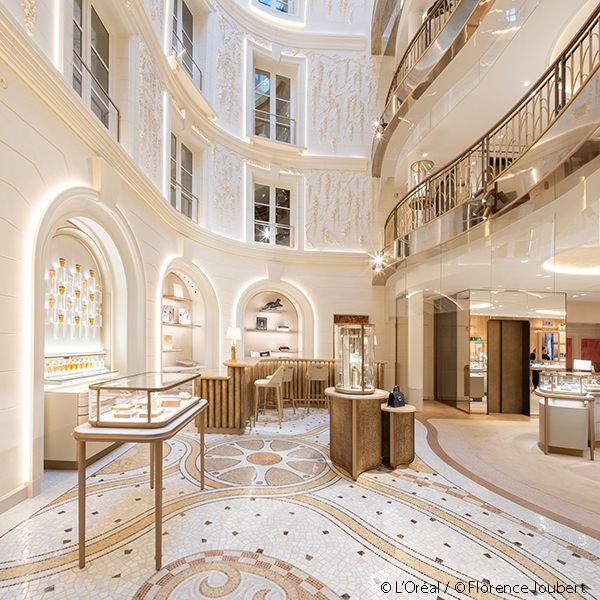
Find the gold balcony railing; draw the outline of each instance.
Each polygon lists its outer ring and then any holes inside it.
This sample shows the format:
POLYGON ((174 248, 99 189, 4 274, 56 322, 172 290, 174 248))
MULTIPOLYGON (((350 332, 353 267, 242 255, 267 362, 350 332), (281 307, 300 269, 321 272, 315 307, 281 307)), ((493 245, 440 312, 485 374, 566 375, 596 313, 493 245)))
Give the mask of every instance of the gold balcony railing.
POLYGON ((417 31, 401 59, 393 76, 386 98, 386 107, 401 84, 415 65, 423 56, 428 48, 436 39, 446 24, 450 19, 461 0, 438 0, 429 9, 423 22, 417 31))
POLYGON ((486 218, 492 210, 482 210, 482 205, 493 201, 498 207, 508 203, 508 196, 496 189, 498 180, 509 168, 538 142, 574 100, 590 78, 600 68, 600 4, 562 53, 510 112, 465 152, 415 187, 399 201, 387 218, 384 230, 385 255, 392 253, 394 242, 406 243, 411 233, 460 206, 470 203, 469 214, 477 217, 465 225, 465 230, 486 218))
POLYGON ((89 99, 89 107, 102 123, 117 140, 120 141, 120 111, 103 86, 77 51, 73 48, 73 87, 80 96, 85 99, 89 99))
POLYGON ((188 74, 199 90, 202 90, 202 80, 203 76, 200 68, 180 37, 174 32, 172 32, 172 52, 188 74))
POLYGON ((171 178, 170 183, 170 204, 185 216, 191 220, 197 223, 198 219, 199 200, 195 195, 175 179, 171 178))

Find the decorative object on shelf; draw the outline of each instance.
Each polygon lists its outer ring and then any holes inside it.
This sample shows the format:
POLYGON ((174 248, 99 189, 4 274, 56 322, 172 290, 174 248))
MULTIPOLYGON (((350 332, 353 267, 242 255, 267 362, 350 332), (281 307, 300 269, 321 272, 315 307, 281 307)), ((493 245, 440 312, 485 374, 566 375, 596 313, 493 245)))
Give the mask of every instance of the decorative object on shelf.
POLYGON ((236 341, 241 339, 241 329, 238 327, 228 327, 226 334, 226 339, 231 341, 231 351, 230 362, 237 362, 237 356, 236 341))
POLYGON ((399 390, 399 386, 395 385, 392 392, 389 393, 388 399, 387 406, 394 408, 405 406, 405 401, 404 394, 399 390))
POLYGON ((173 347, 173 336, 171 335, 164 335, 163 338, 163 349, 166 350, 171 350, 173 347))
POLYGON ((257 317, 256 320, 256 329, 259 330, 266 330, 267 328, 267 318, 263 317, 257 317))
POLYGON ((163 305, 162 318, 163 323, 174 323, 174 306, 172 305, 163 305))
POLYGON ((75 354, 62 356, 50 355, 45 357, 44 362, 44 380, 50 382, 54 381, 58 382, 92 374, 100 374, 108 371, 105 365, 104 353, 86 353, 84 354, 75 354))
POLYGON ((191 313, 190 309, 184 308, 179 308, 178 311, 178 320, 179 324, 186 325, 190 325, 191 323, 191 313))
POLYGON ((278 297, 275 301, 271 301, 266 303, 262 310, 269 311, 275 311, 280 309, 283 308, 283 304, 282 304, 280 299, 278 297))
POLYGON ((370 394, 375 392, 374 325, 370 324, 340 324, 334 324, 335 390, 340 393, 353 394, 370 394))
POLYGON ((270 357, 271 354, 270 351, 262 351, 259 353, 260 357, 270 357))
POLYGON ((281 352, 290 352, 290 347, 288 346, 279 346, 278 351, 281 352))
POLYGON ((183 299, 185 298, 184 294, 183 287, 181 284, 174 282, 173 285, 173 296, 183 299))
POLYGON ((286 325, 279 325, 276 327, 277 331, 290 331, 290 327, 286 325))

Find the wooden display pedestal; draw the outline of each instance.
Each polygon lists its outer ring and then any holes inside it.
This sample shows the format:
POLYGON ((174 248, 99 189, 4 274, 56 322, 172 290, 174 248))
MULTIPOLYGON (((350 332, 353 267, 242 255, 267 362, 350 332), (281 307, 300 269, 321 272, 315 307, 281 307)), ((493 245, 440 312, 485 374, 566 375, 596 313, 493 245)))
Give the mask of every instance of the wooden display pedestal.
POLYGON ((414 424, 415 414, 416 410, 414 406, 407 405, 395 408, 389 407, 384 402, 381 406, 382 440, 382 456, 384 464, 394 468, 400 465, 408 465, 413 462, 415 455, 415 445, 414 424))
POLYGON ((324 391, 330 402, 330 456, 333 463, 356 480, 362 472, 376 468, 381 465, 381 402, 388 397, 388 392, 376 389, 374 393, 367 395, 355 395, 336 392, 332 386, 324 391))

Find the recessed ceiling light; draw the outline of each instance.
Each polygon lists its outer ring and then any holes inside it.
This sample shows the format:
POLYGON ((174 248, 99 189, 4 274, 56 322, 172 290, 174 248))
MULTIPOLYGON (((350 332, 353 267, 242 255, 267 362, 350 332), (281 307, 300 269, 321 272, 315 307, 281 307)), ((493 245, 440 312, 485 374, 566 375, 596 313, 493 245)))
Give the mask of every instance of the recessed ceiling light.
POLYGON ((584 293, 579 294, 582 296, 586 296, 588 294, 584 293))
POLYGON ((548 260, 543 264, 543 268, 547 271, 570 275, 600 275, 600 246, 596 245, 570 249, 560 253, 548 260))
POLYGON ((523 259, 522 258, 521 263, 526 264, 524 263, 528 263, 528 259, 523 259))
POLYGON ((532 84, 531 83, 529 80, 525 80, 527 81, 524 81, 523 85, 525 86, 523 87, 528 87, 532 84))
POLYGON ((428 156, 428 154, 429 153, 426 152, 422 153, 422 157, 425 158, 429 157, 428 156))
POLYGON ((536 313, 541 314, 553 315, 558 316, 565 316, 567 311, 555 309, 538 309, 537 308, 536 313))
POLYGON ((550 278, 552 276, 548 274, 547 274, 543 276, 546 278, 550 278))
POLYGON ((536 273, 536 277, 541 277, 544 275, 541 273, 536 273))
POLYGON ((482 302, 478 303, 470 304, 470 308, 475 310, 480 309, 489 308, 492 306, 491 303, 487 302, 482 302))

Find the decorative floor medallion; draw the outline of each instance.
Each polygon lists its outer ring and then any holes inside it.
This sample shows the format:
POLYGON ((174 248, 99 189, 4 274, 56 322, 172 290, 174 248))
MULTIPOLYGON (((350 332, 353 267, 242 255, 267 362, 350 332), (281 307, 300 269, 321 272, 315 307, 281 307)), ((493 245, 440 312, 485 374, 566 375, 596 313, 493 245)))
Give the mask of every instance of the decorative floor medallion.
POLYGON ((340 597, 318 580, 294 566, 279 559, 248 551, 215 550, 200 553, 174 561, 148 579, 134 596, 134 600, 187 600, 191 598, 199 600, 218 598, 234 598, 238 600, 338 600, 340 597))

